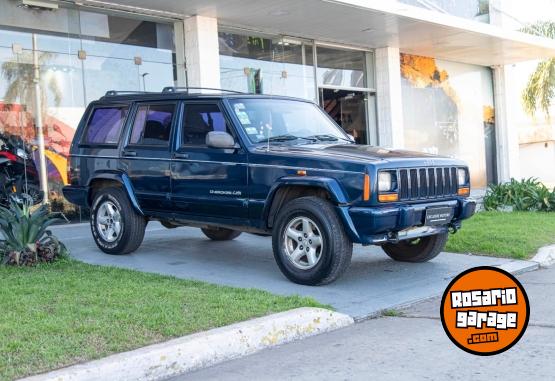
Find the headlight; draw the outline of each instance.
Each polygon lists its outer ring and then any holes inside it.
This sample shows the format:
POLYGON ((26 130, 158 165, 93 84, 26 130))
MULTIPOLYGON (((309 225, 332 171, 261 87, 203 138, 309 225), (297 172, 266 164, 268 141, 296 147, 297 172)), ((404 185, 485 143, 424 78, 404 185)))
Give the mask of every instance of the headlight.
POLYGON ((24 149, 18 148, 16 151, 16 155, 20 157, 20 158, 27 159, 28 159, 28 156, 24 149))
POLYGON ((459 187, 461 187, 467 185, 467 173, 466 169, 460 168, 457 171, 458 183, 459 187))
POLYGON ((380 172, 378 176, 378 191, 381 192, 388 192, 392 190, 392 174, 389 172, 380 172))

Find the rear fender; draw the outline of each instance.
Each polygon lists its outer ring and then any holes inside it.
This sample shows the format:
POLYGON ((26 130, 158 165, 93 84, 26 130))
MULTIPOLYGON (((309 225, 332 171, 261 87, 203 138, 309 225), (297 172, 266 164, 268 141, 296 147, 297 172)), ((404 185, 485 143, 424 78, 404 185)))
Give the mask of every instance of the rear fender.
POLYGON ((118 182, 126 193, 133 207, 139 214, 144 215, 135 195, 132 184, 127 174, 120 172, 102 172, 94 175, 89 182, 89 197, 92 190, 91 185, 95 180, 107 180, 114 181, 118 182))

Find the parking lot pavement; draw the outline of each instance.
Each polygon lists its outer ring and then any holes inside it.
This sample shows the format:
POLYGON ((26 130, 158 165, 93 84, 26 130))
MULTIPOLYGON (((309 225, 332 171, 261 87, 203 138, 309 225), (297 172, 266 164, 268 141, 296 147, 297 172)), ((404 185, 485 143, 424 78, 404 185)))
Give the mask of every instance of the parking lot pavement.
POLYGON ((378 248, 355 245, 351 266, 345 274, 333 284, 317 287, 301 286, 290 282, 282 275, 274 261, 271 244, 271 238, 245 234, 232 241, 218 242, 208 240, 199 229, 193 228, 166 229, 158 223, 149 223, 143 244, 135 253, 123 256, 113 256, 102 253, 93 242, 88 224, 66 225, 54 227, 55 232, 69 248, 73 257, 88 263, 115 266, 239 287, 263 289, 273 293, 285 295, 295 294, 310 296, 323 303, 331 305, 338 311, 351 315, 356 319, 373 315, 380 311, 441 294, 451 279, 465 269, 482 265, 502 265, 512 261, 505 259, 444 253, 428 263, 416 264, 394 262, 378 248))
POLYGON ((335 331, 265 350, 253 355, 234 360, 174 378, 171 381, 216 380, 312 380, 476 380, 553 380, 555 372, 555 363, 552 359, 555 354, 555 268, 527 273, 518 276, 530 299, 531 316, 528 328, 521 340, 506 352, 493 356, 476 356, 464 352, 451 343, 444 331, 439 316, 440 299, 434 298, 405 309, 396 317, 386 317, 369 320, 335 331))

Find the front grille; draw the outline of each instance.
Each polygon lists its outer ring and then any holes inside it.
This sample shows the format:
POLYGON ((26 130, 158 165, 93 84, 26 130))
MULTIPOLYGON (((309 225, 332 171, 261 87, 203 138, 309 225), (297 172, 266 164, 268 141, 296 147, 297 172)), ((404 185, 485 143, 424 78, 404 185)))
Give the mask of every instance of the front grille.
POLYGON ((423 168, 401 169, 397 170, 397 175, 399 191, 399 200, 405 200, 438 199, 457 195, 458 188, 457 179, 457 167, 439 167, 437 168, 423 168))

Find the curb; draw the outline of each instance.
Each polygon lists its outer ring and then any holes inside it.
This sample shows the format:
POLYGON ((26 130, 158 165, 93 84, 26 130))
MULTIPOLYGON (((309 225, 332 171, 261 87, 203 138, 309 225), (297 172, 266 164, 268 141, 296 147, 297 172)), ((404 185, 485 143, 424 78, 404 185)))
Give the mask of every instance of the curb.
POLYGON ((555 245, 551 245, 540 248, 536 254, 531 260, 538 263, 539 267, 545 268, 550 267, 555 263, 555 245))
POLYGON ((175 339, 165 342, 114 355, 101 359, 26 378, 25 381, 87 381, 106 380, 106 374, 113 380, 126 381, 137 380, 160 380, 216 364, 225 361, 257 352, 267 348, 351 325, 355 322, 350 316, 324 309, 305 307, 271 315, 175 339))

